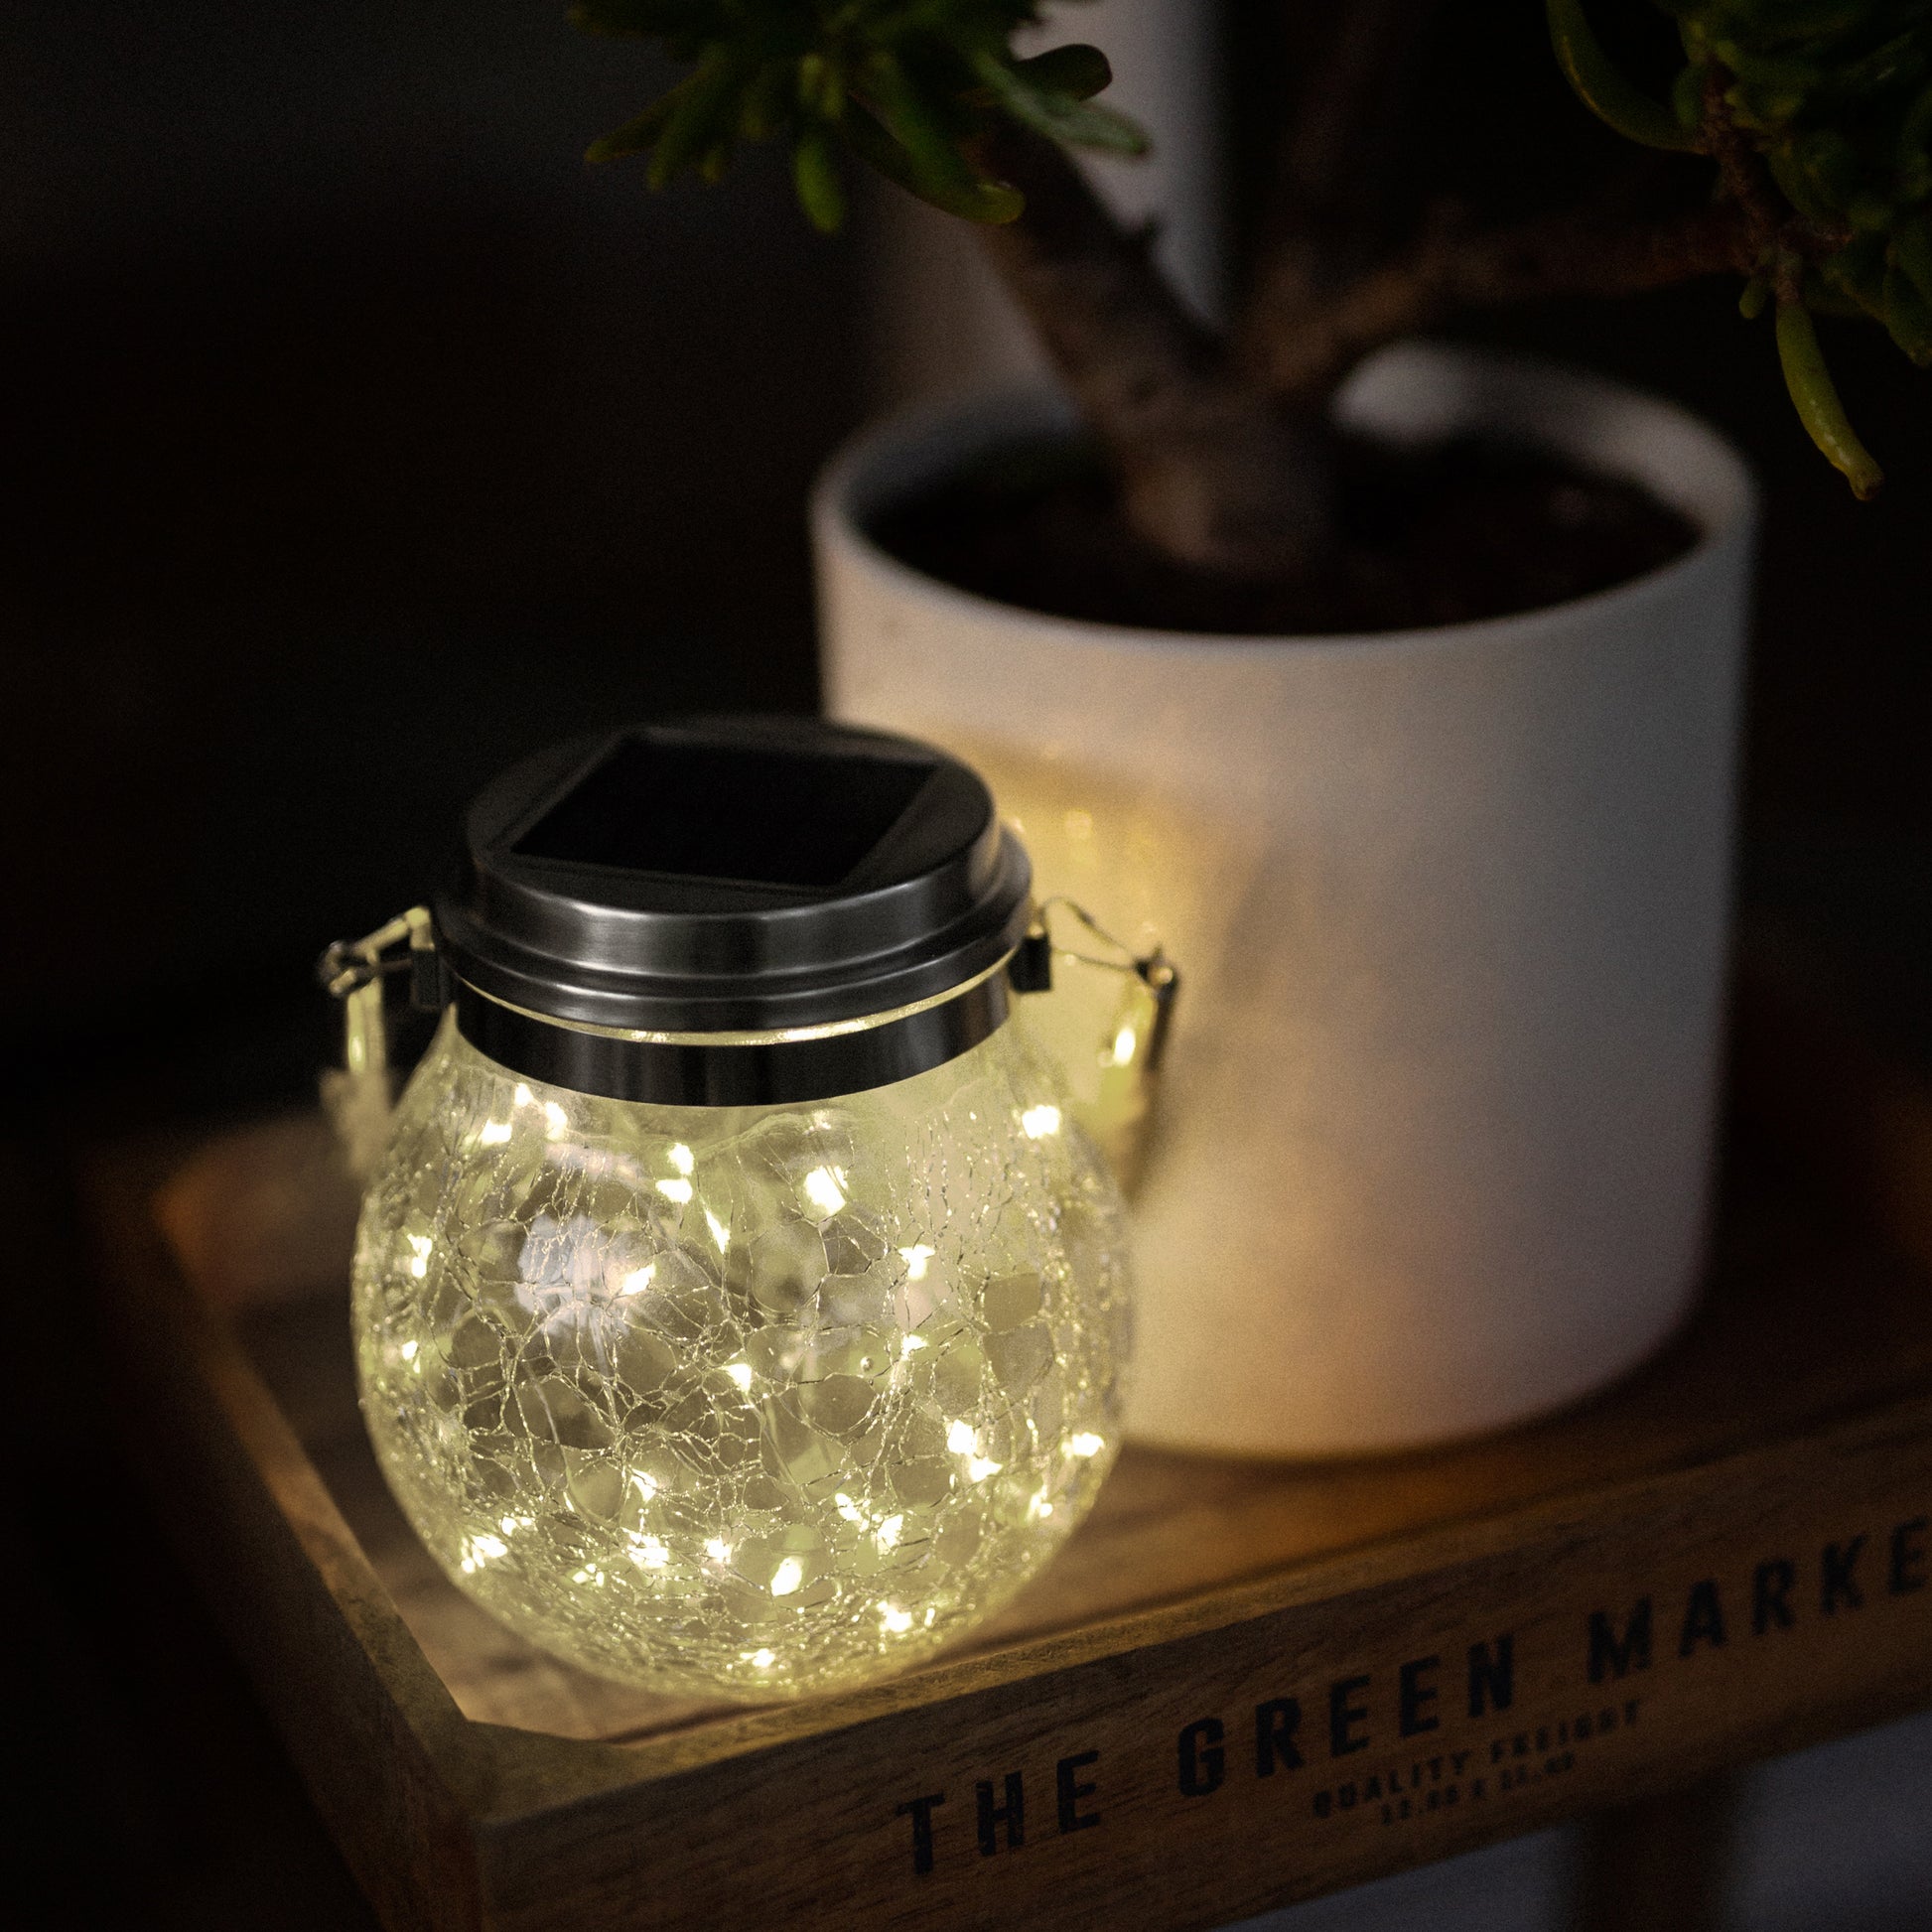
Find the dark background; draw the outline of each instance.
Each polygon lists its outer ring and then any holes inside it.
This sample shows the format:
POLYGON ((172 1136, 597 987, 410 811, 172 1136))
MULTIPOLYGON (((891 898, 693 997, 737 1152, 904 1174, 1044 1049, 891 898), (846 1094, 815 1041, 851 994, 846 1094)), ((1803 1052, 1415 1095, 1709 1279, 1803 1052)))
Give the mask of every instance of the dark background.
MULTIPOLYGON (((74 1392, 91 1352, 59 1149, 174 1116, 241 1113, 309 1093, 334 1021, 308 977, 318 947, 418 899, 443 871, 461 801, 508 758, 551 737, 665 710, 815 703, 802 496, 816 465, 870 406, 867 344, 878 325, 867 227, 826 243, 796 215, 772 156, 755 157, 723 190, 647 196, 634 169, 586 170, 586 140, 634 111, 661 76, 647 53, 578 38, 548 0, 338 0, 298 9, 219 0, 10 0, 0 32, 0 371, 11 503, 1 518, 0 1068, 22 1236, 14 1245, 8 1548, 23 1553, 16 1745, 40 1800, 26 1833, 64 1924, 350 1927, 367 1921, 223 1652, 136 1500, 111 1418, 74 1392)), ((1873 330, 1824 325, 1849 407, 1890 475, 1883 498, 1862 508, 1808 445, 1784 400, 1768 329, 1737 320, 1734 288, 1716 283, 1617 306, 1554 304, 1465 329, 1623 374, 1703 410, 1749 452, 1769 491, 1748 755, 1751 895, 1803 903, 1882 957, 1905 1006, 1922 991, 1932 806, 1924 753, 1932 389, 1873 330)), ((1555 76, 1534 0, 1452 0, 1430 51, 1431 81, 1402 153, 1416 191, 1449 186, 1500 208, 1580 179, 1614 151, 1555 76)), ((1252 224, 1271 119, 1295 72, 1292 11, 1229 5, 1237 225, 1252 224)), ((1626 38, 1640 64, 1659 44, 1641 15, 1626 38)))
MULTIPOLYGON (((721 190, 647 195, 634 168, 586 169, 586 138, 630 112, 662 75, 648 52, 577 36, 545 0, 437 0, 400 11, 359 0, 290 11, 191 0, 158 11, 112 0, 12 0, 0 48, 0 355, 15 505, 0 524, 0 634, 7 669, 4 898, 26 943, 0 952, 0 1066, 32 1088, 69 1092, 79 1067, 112 1073, 162 1032, 208 1041, 262 1006, 316 1020, 303 976, 321 938, 369 928, 440 876, 460 801, 514 752, 616 718, 694 706, 809 708, 815 699, 801 497, 815 466, 872 402, 865 345, 876 325, 865 231, 826 243, 794 213, 776 157, 758 154, 721 190)), ((1932 824, 1915 683, 1925 648, 1932 388, 1871 327, 1824 324, 1849 406, 1889 471, 1883 497, 1861 507, 1807 443, 1783 396, 1768 329, 1743 325, 1725 279, 1621 304, 1550 304, 1463 327, 1623 374, 1695 405, 1738 439, 1764 476, 1768 504, 1749 759, 1749 810, 1756 827, 1926 847, 1932 824)), ((1581 112, 1553 69, 1534 0, 1451 0, 1401 159, 1415 192, 1457 192, 1498 210, 1548 198, 1625 150, 1581 112)), ((1276 107, 1297 74, 1296 8, 1232 7, 1227 19, 1236 96, 1236 224, 1251 225, 1276 107)), ((1638 60, 1668 29, 1634 11, 1638 60)), ((214 1095, 268 1075, 222 1063, 214 1095)))

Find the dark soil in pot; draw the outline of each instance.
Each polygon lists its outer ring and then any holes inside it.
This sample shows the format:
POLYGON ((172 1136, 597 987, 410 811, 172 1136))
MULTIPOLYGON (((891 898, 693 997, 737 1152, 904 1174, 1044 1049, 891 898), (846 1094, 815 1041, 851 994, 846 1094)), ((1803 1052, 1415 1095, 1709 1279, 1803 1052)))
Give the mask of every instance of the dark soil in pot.
POLYGON ((1585 471, 1549 455, 1466 438, 1424 450, 1354 440, 1337 450, 1340 544, 1330 567, 1309 580, 1258 584, 1232 581, 1174 564, 1139 541, 1115 513, 1109 480, 1091 453, 1074 444, 1040 440, 1005 447, 874 518, 869 534, 899 561, 969 592, 1043 614, 1122 626, 1256 635, 1362 633, 1483 620, 1558 604, 1625 582, 1684 554, 1700 535, 1695 524, 1636 484, 1585 471))

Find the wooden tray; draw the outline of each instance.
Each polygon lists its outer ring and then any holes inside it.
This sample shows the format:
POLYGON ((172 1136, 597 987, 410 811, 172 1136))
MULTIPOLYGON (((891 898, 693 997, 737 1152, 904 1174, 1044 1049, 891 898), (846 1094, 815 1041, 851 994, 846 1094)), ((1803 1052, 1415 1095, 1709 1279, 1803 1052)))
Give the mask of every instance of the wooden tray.
POLYGON ((561 1666, 504 1631, 444 1582, 386 1495, 361 1430, 349 1374, 345 1280, 352 1205, 316 1121, 287 1119, 207 1142, 110 1150, 89 1165, 87 1194, 145 1468, 351 1864, 387 1924, 432 1928, 874 1927, 1201 1928, 1690 1781, 1716 1768, 1932 1704, 1932 1106, 1855 1041, 1761 974, 1742 1005, 1739 1107, 1762 1156, 1737 1163, 1707 1300, 1691 1326, 1654 1365, 1592 1405, 1502 1438, 1422 1456, 1284 1467, 1127 1450, 1090 1520, 1021 1602, 970 1649, 868 1692, 753 1710, 653 1700, 561 1666))

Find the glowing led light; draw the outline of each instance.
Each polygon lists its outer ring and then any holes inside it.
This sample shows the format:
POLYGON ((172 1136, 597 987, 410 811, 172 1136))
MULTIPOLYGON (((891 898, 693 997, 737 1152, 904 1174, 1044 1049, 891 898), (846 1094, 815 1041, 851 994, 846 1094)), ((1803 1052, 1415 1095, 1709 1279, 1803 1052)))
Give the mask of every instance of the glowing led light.
POLYGON ((534 1097, 527 1083, 518 1082, 513 1089, 513 1101, 518 1107, 531 1105, 534 1097))
POLYGON ((465 1574, 473 1574, 485 1563, 498 1559, 508 1553, 508 1545, 498 1537, 484 1533, 474 1536, 468 1540, 461 1567, 465 1574))
POLYGON ((803 1191, 812 1204, 827 1216, 840 1212, 847 1205, 846 1196, 841 1185, 842 1176, 833 1169, 822 1167, 813 1170, 805 1175, 802 1184, 803 1191))
POLYGON ((402 1109, 356 1268, 358 1360, 379 1457, 415 1496, 410 1515, 462 1589, 562 1657, 652 1690, 758 1698, 840 1689, 926 1655, 1041 1563, 1088 1506, 1096 1472, 1118 1446, 1102 1417, 1127 1282, 1114 1219, 1065 1097, 1021 1065, 1004 1029, 932 1085, 944 1111, 849 1096, 806 1108, 702 1113, 596 1099, 492 1068, 450 1027, 402 1109), (1036 1378, 1060 1426, 1042 1433, 991 1374, 978 1284, 1035 1277, 1051 1357, 1036 1378), (1072 1242, 1065 1208, 1092 1196, 1096 1240, 1072 1242), (852 1441, 862 1381, 882 1405, 873 1432, 852 1441), (972 1536, 943 1536, 952 1509, 971 1519, 972 1536), (715 1443, 730 1455, 692 1458, 683 1449, 715 1443))
POLYGON ((1131 1062, 1136 1051, 1138 1041, 1132 1025, 1124 1025, 1116 1034, 1112 1048, 1113 1064, 1123 1066, 1131 1062))
POLYGON ((1069 1439, 1067 1447, 1072 1455, 1089 1458, 1099 1453, 1105 1447, 1105 1440, 1101 1436, 1088 1432, 1082 1432, 1069 1439))

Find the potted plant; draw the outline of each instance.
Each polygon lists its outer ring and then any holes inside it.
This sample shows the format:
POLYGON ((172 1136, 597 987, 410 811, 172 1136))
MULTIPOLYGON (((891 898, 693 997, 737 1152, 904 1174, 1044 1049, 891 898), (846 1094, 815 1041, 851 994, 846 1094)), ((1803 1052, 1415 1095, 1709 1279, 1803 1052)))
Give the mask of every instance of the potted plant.
POLYGON ((1731 450, 1693 417, 1592 378, 1408 340, 1458 311, 1562 291, 1620 296, 1711 273, 1740 276, 1745 317, 1765 313, 1802 427, 1862 496, 1879 482, 1825 369, 1814 314, 1872 316, 1916 361, 1932 360, 1932 21, 1910 0, 1661 0, 1682 38, 1676 84, 1653 97, 1610 62, 1578 0, 1547 0, 1554 54, 1585 105, 1641 146, 1682 156, 1656 179, 1496 227, 1438 211, 1391 241, 1351 219, 1349 191, 1422 8, 1337 8, 1328 63, 1287 147, 1286 194, 1234 324, 1212 332, 1172 293, 1145 238, 1113 221, 1064 149, 1136 147, 1136 130, 1104 106, 1105 57, 1085 46, 1017 55, 1034 0, 585 0, 583 25, 661 38, 692 71, 593 155, 647 154, 651 182, 722 171, 739 139, 786 139, 804 211, 826 229, 843 219, 848 159, 970 220, 1058 373, 1062 394, 1006 394, 885 429, 835 463, 815 501, 828 699, 841 716, 920 730, 975 756, 1024 824, 1041 876, 1130 939, 1159 928, 1188 974, 1162 1138, 1140 1201, 1141 1354, 1129 1420, 1152 1441, 1251 1453, 1376 1450, 1500 1426, 1576 1398, 1644 1359, 1685 1315, 1701 1268, 1720 1057, 1752 483, 1731 450))

